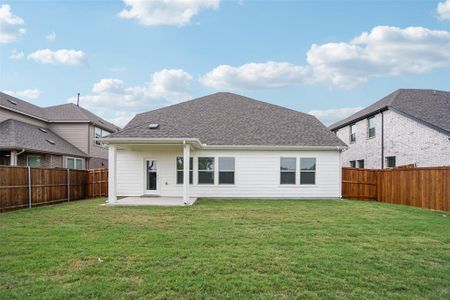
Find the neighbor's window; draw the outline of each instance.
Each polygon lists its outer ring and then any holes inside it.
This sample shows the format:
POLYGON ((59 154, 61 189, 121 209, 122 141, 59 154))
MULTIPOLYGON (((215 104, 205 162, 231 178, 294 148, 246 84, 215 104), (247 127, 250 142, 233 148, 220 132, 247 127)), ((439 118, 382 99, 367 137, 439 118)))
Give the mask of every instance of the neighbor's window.
POLYGON ((375 125, 375 117, 371 117, 369 118, 368 119, 368 138, 376 137, 375 136, 375 130, 376 132, 375 125))
POLYGON ((40 167, 41 165, 41 156, 39 155, 27 155, 27 166, 32 167, 40 167))
POLYGON ((396 157, 394 156, 390 156, 386 157, 386 167, 391 168, 395 167, 396 165, 396 157))
POLYGON ((67 157, 66 160, 66 167, 69 169, 83 169, 83 163, 82 159, 70 157, 67 157))
POLYGON ((280 184, 295 184, 296 178, 296 158, 281 158, 280 161, 280 184))
POLYGON ((356 168, 356 161, 353 160, 353 161, 348 162, 350 163, 350 167, 352 168, 356 168))
MULTIPOLYGON (((108 131, 98 127, 95 127, 95 136, 96 140, 98 138, 104 137, 110 134, 111 132, 108 131)), ((97 140, 95 142, 96 145, 102 146, 103 144, 103 143, 97 140)))
POLYGON ((234 184, 235 180, 235 158, 233 157, 220 157, 219 160, 219 184, 234 184))
MULTIPOLYGON (((176 158, 177 168, 177 184, 183 184, 184 180, 183 169, 183 157, 178 157, 176 158)), ((193 159, 194 158, 190 157, 189 166, 189 183, 192 184, 193 182, 193 159)))
POLYGON ((198 160, 198 183, 201 184, 214 184, 214 157, 199 157, 198 160))
POLYGON ((316 158, 301 158, 300 161, 300 184, 315 184, 316 182, 315 177, 316 179, 316 158))
POLYGON ((356 126, 357 125, 353 124, 351 125, 350 126, 350 143, 352 143, 356 141, 356 126))
POLYGON ((359 160, 357 161, 358 163, 358 168, 364 168, 364 160, 359 160))

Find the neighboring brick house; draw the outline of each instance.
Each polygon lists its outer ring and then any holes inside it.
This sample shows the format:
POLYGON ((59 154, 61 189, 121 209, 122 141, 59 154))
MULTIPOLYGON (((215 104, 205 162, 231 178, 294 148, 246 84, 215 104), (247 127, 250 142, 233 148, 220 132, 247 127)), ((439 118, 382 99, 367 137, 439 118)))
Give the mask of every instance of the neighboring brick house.
POLYGON ((108 167, 108 151, 107 147, 94 139, 117 131, 118 127, 106 121, 87 110, 71 103, 43 108, 0 92, 0 165, 9 165, 43 167, 55 167, 81 169, 108 167))
POLYGON ((419 167, 450 166, 450 92, 431 90, 407 89, 400 89, 349 117, 334 124, 329 127, 340 139, 349 145, 349 149, 342 153, 341 159, 343 167, 378 168, 385 168, 413 164, 419 167))

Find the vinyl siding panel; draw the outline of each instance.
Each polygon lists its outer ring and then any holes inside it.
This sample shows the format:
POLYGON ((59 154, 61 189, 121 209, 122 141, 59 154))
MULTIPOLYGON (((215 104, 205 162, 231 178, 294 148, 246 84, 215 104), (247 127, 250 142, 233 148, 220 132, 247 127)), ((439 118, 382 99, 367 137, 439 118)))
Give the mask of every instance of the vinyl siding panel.
MULTIPOLYGON (((194 159, 194 174, 193 178, 194 184, 190 185, 190 195, 196 197, 252 198, 256 197, 263 198, 340 198, 340 153, 336 151, 223 151, 216 150, 212 151, 200 150, 198 151, 191 151, 191 155, 194 159), (299 185, 299 157, 316 157, 316 185, 311 186, 299 185), (221 156, 235 157, 235 185, 218 185, 218 158, 221 156), (297 184, 292 186, 280 185, 280 157, 297 157, 297 184), (198 184, 198 157, 211 156, 215 157, 215 184, 211 185, 198 184)), ((118 150, 117 157, 117 180, 118 196, 140 196, 146 193, 145 188, 145 159, 156 159, 159 178, 158 183, 159 189, 158 194, 162 196, 182 196, 182 185, 176 183, 176 156, 182 156, 182 148, 178 150, 132 151, 128 150, 118 150)))
POLYGON ((2 108, 0 108, 0 122, 2 122, 9 119, 12 119, 20 121, 41 127, 48 127, 47 123, 44 122, 34 118, 7 110, 2 108))
POLYGON ((50 124, 49 128, 54 132, 78 148, 88 154, 88 123, 54 123, 50 124))

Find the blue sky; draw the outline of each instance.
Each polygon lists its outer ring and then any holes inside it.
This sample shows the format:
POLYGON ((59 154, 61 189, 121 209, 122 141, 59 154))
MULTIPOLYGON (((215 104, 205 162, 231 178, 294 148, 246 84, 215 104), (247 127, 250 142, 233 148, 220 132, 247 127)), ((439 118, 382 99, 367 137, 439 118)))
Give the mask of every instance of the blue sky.
POLYGON ((81 92, 81 105, 122 126, 136 113, 220 91, 230 91, 301 111, 314 113, 325 123, 336 121, 348 114, 377 100, 399 88, 424 88, 450 90, 450 1, 349 1, 236 1, 200 0, 193 2, 174 1, 164 4, 161 0, 147 1, 126 0, 122 1, 2 1, 0 19, 1 24, 0 43, 1 50, 0 89, 41 106, 47 106, 73 101, 77 93, 81 92))

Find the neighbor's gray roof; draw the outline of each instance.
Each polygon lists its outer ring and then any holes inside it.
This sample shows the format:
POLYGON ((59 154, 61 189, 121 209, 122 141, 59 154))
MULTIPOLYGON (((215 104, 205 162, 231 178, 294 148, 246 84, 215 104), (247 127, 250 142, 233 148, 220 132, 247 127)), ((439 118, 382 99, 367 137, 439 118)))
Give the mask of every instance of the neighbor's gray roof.
POLYGON ((415 89, 399 89, 371 105, 357 112, 349 117, 331 125, 328 127, 332 130, 338 129, 371 115, 379 111, 391 108, 411 117, 417 119, 434 128, 450 133, 450 92, 433 90, 415 89))
POLYGON ((47 128, 44 129, 48 132, 43 132, 36 126, 16 120, 10 119, 0 122, 0 148, 5 149, 24 149, 29 151, 33 151, 49 153, 62 154, 83 157, 88 157, 88 155, 65 140, 47 128), (48 142, 47 140, 55 141, 54 145, 48 142))
POLYGON ((128 123, 124 129, 108 137, 115 138, 198 138, 201 143, 209 145, 255 145, 286 146, 345 146, 345 144, 330 131, 315 117, 304 113, 230 93, 217 93, 211 95, 137 115, 128 123), (160 124, 158 129, 149 129, 150 122, 160 124))
POLYGON ((25 114, 30 115, 48 122, 56 121, 61 122, 67 121, 68 122, 90 122, 98 126, 113 132, 117 130, 118 127, 87 110, 74 104, 70 103, 43 108, 4 93, 0 92, 0 107, 3 107, 7 109, 11 109, 25 114), (11 102, 17 103, 15 105, 11 102))
POLYGON ((72 103, 68 103, 66 104, 52 106, 45 108, 48 118, 53 121, 88 121, 94 123, 94 124, 109 130, 112 132, 117 131, 119 128, 113 124, 99 117, 87 110, 83 108, 72 103))
POLYGON ((30 103, 17 98, 7 94, 0 92, 0 106, 5 108, 10 109, 45 120, 48 120, 47 115, 45 109, 30 103))

